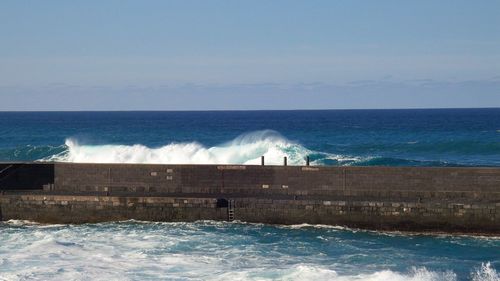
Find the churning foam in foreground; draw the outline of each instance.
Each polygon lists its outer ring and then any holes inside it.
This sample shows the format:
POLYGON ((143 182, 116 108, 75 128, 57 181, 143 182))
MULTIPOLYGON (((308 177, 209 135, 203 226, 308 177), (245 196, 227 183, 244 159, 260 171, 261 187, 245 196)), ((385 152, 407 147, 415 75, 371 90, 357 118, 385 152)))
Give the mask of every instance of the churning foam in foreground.
POLYGON ((241 135, 230 142, 211 147, 206 147, 197 142, 181 143, 173 143, 157 148, 151 148, 140 144, 132 145, 80 145, 77 140, 67 139, 65 143, 67 147, 66 151, 41 160, 48 161, 90 163, 144 163, 167 164, 260 164, 260 157, 264 155, 266 164, 272 164, 279 165, 283 163, 283 157, 287 156, 289 164, 294 165, 304 164, 307 155, 320 155, 320 158, 338 161, 356 162, 356 158, 347 158, 332 154, 314 152, 297 143, 288 140, 275 131, 265 130, 241 135))
POLYGON ((413 248, 415 241, 404 237, 393 238, 382 236, 369 236, 346 230, 304 227, 300 229, 290 229, 251 224, 206 221, 193 223, 129 222, 76 225, 43 225, 22 221, 0 222, 0 280, 307 280, 362 281, 457 281, 461 280, 480 281, 500 281, 500 276, 491 263, 485 262, 469 268, 463 273, 456 272, 454 251, 464 247, 483 247, 488 244, 495 248, 497 244, 481 239, 462 239, 460 245, 452 243, 456 238, 450 237, 439 238, 430 236, 419 237, 422 249, 413 248), (437 262, 445 257, 447 270, 433 270, 423 266, 410 266, 414 262, 437 262), (384 268, 391 265, 399 265, 401 272, 384 268), (439 242, 449 245, 445 250, 434 246, 439 242), (401 259, 401 252, 406 252, 408 259, 401 259), (445 252, 432 252, 431 247, 438 251, 445 252), (414 249, 407 253, 409 247, 414 249))

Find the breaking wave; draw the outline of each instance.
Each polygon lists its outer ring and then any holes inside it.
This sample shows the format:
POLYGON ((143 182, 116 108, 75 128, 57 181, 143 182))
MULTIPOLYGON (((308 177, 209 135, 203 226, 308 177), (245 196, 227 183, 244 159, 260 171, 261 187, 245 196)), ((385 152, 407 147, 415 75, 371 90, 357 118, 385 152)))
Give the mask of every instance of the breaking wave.
POLYGON ((477 159, 468 161, 468 158, 452 159, 421 158, 418 154, 398 155, 398 150, 406 151, 407 149, 387 147, 383 149, 373 143, 373 149, 368 147, 360 150, 353 148, 347 151, 338 147, 331 147, 327 144, 317 150, 310 149, 300 143, 288 139, 273 130, 263 130, 243 134, 228 142, 213 146, 206 146, 198 142, 173 142, 157 147, 151 147, 141 144, 107 144, 99 145, 86 143, 77 138, 68 138, 62 145, 29 145, 12 148, 0 148, 0 161, 41 161, 95 163, 191 164, 241 164, 256 165, 260 164, 260 157, 264 155, 266 165, 283 165, 283 157, 287 157, 288 165, 304 165, 306 157, 309 156, 312 165, 338 166, 422 166, 426 167, 469 166, 498 166, 494 157, 481 160, 477 159))
POLYGON ((264 155, 266 164, 279 165, 283 163, 283 159, 286 155, 289 165, 303 165, 307 156, 311 157, 312 164, 326 164, 348 165, 363 160, 358 157, 349 157, 310 150, 298 143, 289 140, 272 130, 264 130, 241 135, 229 142, 217 146, 207 147, 197 142, 171 143, 161 147, 153 148, 138 144, 132 145, 89 145, 81 144, 75 139, 67 139, 65 143, 66 149, 60 153, 40 159, 46 161, 92 163, 144 163, 167 164, 260 164, 260 157, 264 155))

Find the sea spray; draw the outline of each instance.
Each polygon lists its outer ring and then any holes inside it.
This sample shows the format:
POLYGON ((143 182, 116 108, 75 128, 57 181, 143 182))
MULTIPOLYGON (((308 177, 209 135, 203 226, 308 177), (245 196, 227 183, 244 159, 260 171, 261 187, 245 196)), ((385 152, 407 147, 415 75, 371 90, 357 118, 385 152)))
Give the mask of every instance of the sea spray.
POLYGON ((310 150, 298 143, 289 140, 273 130, 263 130, 240 135, 231 141, 216 146, 206 147, 198 142, 172 143, 160 147, 152 148, 139 144, 131 145, 91 145, 81 144, 75 139, 70 138, 65 141, 66 151, 42 159, 42 161, 74 162, 83 163, 138 163, 161 164, 241 164, 256 165, 260 164, 260 157, 264 155, 266 164, 273 165, 282 165, 284 156, 288 158, 288 163, 292 165, 304 165, 306 156, 314 156, 313 164, 320 164, 327 159, 338 163, 349 164, 360 160, 360 158, 342 156, 329 153, 318 152, 310 150))

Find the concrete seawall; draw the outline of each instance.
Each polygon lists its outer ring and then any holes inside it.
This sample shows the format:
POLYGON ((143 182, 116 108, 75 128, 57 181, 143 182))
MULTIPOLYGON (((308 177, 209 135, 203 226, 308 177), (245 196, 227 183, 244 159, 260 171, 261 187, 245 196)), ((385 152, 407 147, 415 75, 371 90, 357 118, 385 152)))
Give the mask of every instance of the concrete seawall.
POLYGON ((0 164, 0 220, 24 219, 50 223, 77 223, 132 219, 160 221, 191 221, 204 219, 286 224, 324 224, 384 230, 456 232, 490 234, 500 235, 500 168, 344 167, 270 166, 216 165, 159 165, 54 163, 56 164, 0 164))

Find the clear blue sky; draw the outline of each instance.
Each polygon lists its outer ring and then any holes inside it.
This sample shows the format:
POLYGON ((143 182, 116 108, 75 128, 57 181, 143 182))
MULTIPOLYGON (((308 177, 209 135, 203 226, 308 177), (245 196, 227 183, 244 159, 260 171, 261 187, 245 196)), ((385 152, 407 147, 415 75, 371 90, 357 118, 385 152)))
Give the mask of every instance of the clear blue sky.
POLYGON ((200 1, 34 1, 2 0, 0 6, 0 110, 135 110, 239 109, 381 108, 448 107, 500 107, 500 1, 358 1, 354 0, 336 1, 200 1))

